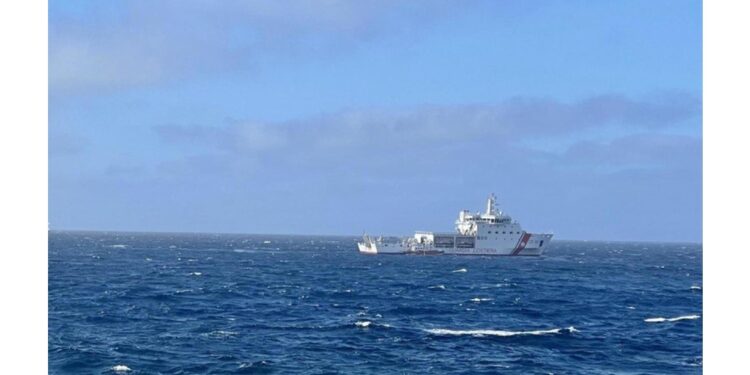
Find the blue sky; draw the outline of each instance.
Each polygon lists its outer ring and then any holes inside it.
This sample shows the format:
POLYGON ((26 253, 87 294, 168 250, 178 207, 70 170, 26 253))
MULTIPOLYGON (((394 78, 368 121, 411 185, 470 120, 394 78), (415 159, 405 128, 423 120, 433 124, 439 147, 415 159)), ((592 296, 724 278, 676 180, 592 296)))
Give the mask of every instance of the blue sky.
POLYGON ((459 209, 480 210, 487 193, 496 192, 501 206, 531 231, 551 230, 564 239, 702 241, 702 61, 701 2, 693 1, 278 1, 248 2, 161 1, 145 2, 50 1, 49 10, 49 216, 52 229, 328 234, 408 234, 414 230, 450 230, 459 209))

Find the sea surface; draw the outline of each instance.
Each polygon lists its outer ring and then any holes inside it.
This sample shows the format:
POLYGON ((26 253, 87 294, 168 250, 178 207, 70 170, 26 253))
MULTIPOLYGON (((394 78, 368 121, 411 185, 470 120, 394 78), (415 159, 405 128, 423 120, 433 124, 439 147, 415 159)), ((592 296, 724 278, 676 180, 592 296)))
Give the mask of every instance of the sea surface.
POLYGON ((685 374, 702 373, 702 244, 553 241, 543 257, 427 256, 368 256, 357 254, 355 237, 332 237, 189 234, 150 234, 52 231, 49 235, 49 373, 54 374, 339 374, 401 374, 428 373, 491 374, 685 374))

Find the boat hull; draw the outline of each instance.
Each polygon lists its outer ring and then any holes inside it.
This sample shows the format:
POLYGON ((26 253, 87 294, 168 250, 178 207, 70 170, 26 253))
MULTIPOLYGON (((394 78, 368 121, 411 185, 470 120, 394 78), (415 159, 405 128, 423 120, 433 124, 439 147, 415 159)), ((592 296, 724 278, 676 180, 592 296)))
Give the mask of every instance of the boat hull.
POLYGON ((454 248, 444 249, 444 254, 449 255, 455 255, 510 256, 541 256, 547 245, 551 242, 552 234, 542 234, 524 233, 514 246, 510 247, 509 246, 493 248, 494 247, 466 248, 454 248))
POLYGON ((539 256, 543 255, 544 250, 551 241, 553 235, 544 233, 542 234, 536 234, 524 232, 512 246, 484 247, 461 248, 455 247, 444 248, 414 244, 411 245, 403 243, 359 242, 358 247, 360 253, 369 255, 386 254, 434 255, 497 256, 539 256))
POLYGON ((359 242, 358 245, 359 252, 363 254, 373 255, 380 254, 405 254, 409 251, 408 247, 402 244, 396 243, 389 243, 367 242, 359 242))

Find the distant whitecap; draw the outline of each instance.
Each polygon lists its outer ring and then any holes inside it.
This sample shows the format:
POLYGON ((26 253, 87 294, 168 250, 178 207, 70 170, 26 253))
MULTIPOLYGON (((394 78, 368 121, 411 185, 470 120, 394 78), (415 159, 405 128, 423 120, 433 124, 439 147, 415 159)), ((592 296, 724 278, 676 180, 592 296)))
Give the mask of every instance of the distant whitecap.
POLYGON ((656 317, 644 319, 644 322, 650 323, 673 322, 684 320, 691 320, 698 319, 701 317, 698 315, 686 315, 684 316, 680 316, 672 318, 656 317))
POLYGON ((478 303, 481 302, 491 301, 493 299, 489 298, 482 298, 476 297, 469 300, 472 302, 478 303))
POLYGON ((201 334, 206 337, 217 338, 226 338, 230 337, 235 336, 239 333, 238 332, 232 331, 216 330, 218 331, 214 331, 207 333, 201 334))
POLYGON ((370 326, 372 322, 368 321, 358 321, 354 324, 358 327, 362 328, 366 328, 370 326))
POLYGON ((467 269, 465 268, 462 268, 452 271, 454 273, 463 273, 467 272, 467 269))
POLYGON ((132 370, 127 366, 125 365, 116 365, 112 367, 111 370, 115 372, 122 373, 127 372, 132 370))
POLYGON ((457 336, 468 335, 476 337, 492 336, 505 337, 532 335, 545 335, 580 332, 572 326, 567 328, 557 328, 546 330, 514 331, 484 329, 474 330, 455 330, 438 328, 440 329, 426 329, 425 331, 433 335, 450 336, 457 336))

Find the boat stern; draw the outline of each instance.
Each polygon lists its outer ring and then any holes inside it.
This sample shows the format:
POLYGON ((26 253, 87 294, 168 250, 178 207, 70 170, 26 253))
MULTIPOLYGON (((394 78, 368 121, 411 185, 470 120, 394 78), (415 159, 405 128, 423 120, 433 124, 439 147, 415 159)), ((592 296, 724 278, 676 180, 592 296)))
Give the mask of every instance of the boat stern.
POLYGON ((377 250, 376 246, 372 243, 368 242, 358 242, 358 249, 360 253, 367 254, 377 254, 377 250))

